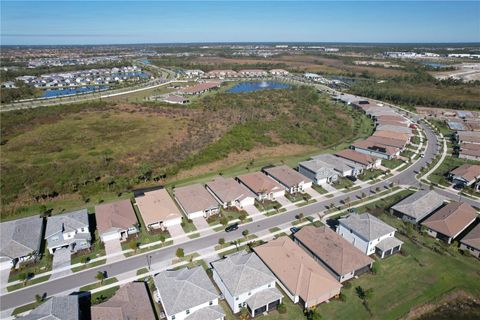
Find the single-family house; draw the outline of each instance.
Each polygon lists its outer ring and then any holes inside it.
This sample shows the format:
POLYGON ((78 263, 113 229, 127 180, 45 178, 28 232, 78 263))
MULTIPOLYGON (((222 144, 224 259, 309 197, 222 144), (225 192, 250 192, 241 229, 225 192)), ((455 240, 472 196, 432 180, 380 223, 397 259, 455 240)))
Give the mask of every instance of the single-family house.
POLYGON ((91 244, 91 235, 89 225, 89 218, 87 209, 80 210, 58 215, 52 216, 48 218, 44 237, 47 243, 47 247, 51 255, 57 248, 67 248, 72 252, 76 252, 76 251, 90 248, 91 244))
POLYGON ((400 217, 403 220, 415 224, 419 223, 432 213, 444 205, 448 199, 433 190, 420 190, 399 202, 390 208, 390 212, 396 216, 400 217))
POLYGON ((358 214, 352 213, 345 217, 338 220, 339 224, 338 224, 336 232, 363 252, 368 255, 377 253, 382 259, 401 250, 403 242, 394 237, 396 229, 387 224, 369 213, 358 214))
POLYGON ((201 265, 193 268, 185 268, 178 270, 169 270, 158 273, 154 278, 154 282, 156 287, 155 298, 162 306, 167 320, 223 320, 225 315, 222 309, 218 304, 219 298, 219 294, 201 265))
POLYGON ((453 183, 457 184, 461 184, 466 186, 470 186, 474 184, 480 177, 480 165, 467 164, 463 164, 450 172, 449 177, 453 183))
POLYGON ((369 271, 373 264, 373 260, 349 242, 326 226, 317 227, 311 226, 306 226, 294 234, 294 241, 298 244, 328 271, 341 283, 354 277, 369 271))
POLYGON ((450 244, 455 239, 475 221, 478 215, 475 209, 466 203, 460 202, 451 202, 436 212, 421 223, 426 229, 428 234, 433 237, 444 241, 450 244))
POLYGON ((330 154, 321 154, 313 157, 312 156, 312 160, 318 160, 324 163, 330 167, 342 177, 351 176, 356 176, 360 174, 364 170, 362 166, 352 161, 330 154))
POLYGON ((284 186, 287 192, 291 193, 304 192, 312 186, 312 180, 291 168, 291 167, 284 165, 280 166, 274 166, 265 168, 264 167, 262 171, 284 186))
POLYGON ((270 200, 274 200, 277 198, 285 195, 285 189, 280 183, 276 181, 264 174, 260 172, 255 172, 251 173, 248 173, 237 177, 237 180, 244 185, 255 194, 258 200, 260 201, 265 199, 270 200))
POLYGON ((476 144, 480 144, 480 131, 460 131, 456 133, 457 141, 458 139, 459 144, 467 143, 476 144))
POLYGON ((336 156, 353 162, 358 165, 359 165, 364 169, 369 169, 378 168, 381 164, 382 159, 374 157, 368 154, 363 153, 350 149, 345 149, 335 153, 336 156))
POLYGON ((312 159, 306 161, 300 162, 298 169, 300 173, 314 181, 318 185, 322 184, 331 183, 337 181, 340 174, 336 171, 334 166, 318 159, 312 159))
POLYGON ((175 104, 186 104, 190 101, 188 99, 179 95, 169 94, 163 97, 163 101, 168 103, 175 104))
POLYGON ((0 223, 0 269, 11 268, 19 262, 22 262, 35 259, 39 253, 43 237, 43 219, 38 216, 32 216, 34 217, 29 217, 0 223))
POLYGON ((213 89, 220 87, 221 83, 222 82, 205 82, 203 83, 199 83, 195 85, 184 88, 178 91, 181 92, 179 93, 190 95, 195 95, 199 94, 204 93, 213 89))
POLYGON ((363 153, 371 156, 389 160, 398 156, 401 150, 398 148, 390 146, 375 142, 371 140, 361 140, 363 141, 358 141, 352 144, 352 149, 361 153, 363 153))
POLYGON ((464 250, 468 250, 471 254, 478 258, 480 258, 480 224, 477 224, 474 228, 467 233, 460 241, 460 249, 464 250))
POLYGON ((400 151, 403 151, 407 142, 408 141, 404 140, 389 138, 378 136, 371 136, 365 140, 369 142, 370 143, 382 146, 386 146, 400 149, 400 151))
POLYGON ((403 141, 404 145, 410 141, 410 138, 408 134, 406 134, 390 131, 375 131, 372 136, 373 137, 378 137, 392 139, 403 141))
POLYGON ((108 203, 100 204, 95 207, 95 215, 100 238, 103 242, 111 240, 125 240, 128 236, 139 232, 138 222, 130 200, 126 199, 108 203))
POLYGON ((392 121, 402 123, 409 125, 410 124, 410 120, 402 116, 397 114, 398 115, 384 115, 376 116, 375 119, 377 122, 382 121, 392 121))
POLYGON ((460 145, 460 148, 458 156, 458 157, 462 159, 473 160, 480 160, 480 144, 464 143, 460 145))
POLYGON ((190 186, 179 187, 174 189, 174 195, 177 202, 180 206, 184 212, 188 219, 192 219, 200 217, 204 217, 207 218, 220 212, 219 203, 215 199, 206 189, 203 185, 199 184, 189 185, 190 186))
MULTIPOLYGON (((86 317, 81 313, 78 295, 69 295, 67 296, 55 296, 48 299, 48 300, 34 308, 30 313, 24 316, 17 317, 16 319, 27 320, 57 320, 55 319, 64 320, 80 320, 86 317)), ((109 318, 113 320, 113 318, 109 318)))
POLYGON ((268 72, 270 72, 270 74, 278 76, 278 75, 282 76, 290 74, 289 73, 289 72, 283 69, 272 69, 268 72))
POLYGON ((275 309, 282 302, 283 296, 281 292, 276 288, 276 278, 255 253, 249 253, 242 251, 240 252, 228 255, 223 259, 211 262, 213 278, 231 309, 235 314, 241 311, 242 308, 247 308, 252 317, 275 309))
POLYGON ((278 284, 294 303, 299 303, 305 308, 313 307, 321 303, 338 296, 342 285, 327 271, 288 237, 284 236, 268 242, 268 243, 255 247, 253 250, 278 279, 278 284))
POLYGON ((224 208, 232 207, 236 207, 242 210, 244 207, 254 205, 256 195, 250 190, 242 184, 238 182, 233 178, 226 178, 219 176, 214 179, 206 184, 207 189, 224 208))
POLYGON ((268 72, 264 70, 258 69, 243 69, 238 72, 239 75, 243 77, 263 77, 268 76, 268 72))
POLYGON ((204 75, 204 76, 208 78, 233 78, 238 76, 238 73, 232 70, 212 70, 208 72, 204 75))
POLYGON ((143 196, 136 197, 135 200, 138 210, 147 229, 151 230, 154 229, 168 229, 168 227, 181 224, 182 220, 182 214, 173 200, 165 188, 153 191, 145 192, 143 196))
POLYGON ((412 135, 412 129, 408 127, 404 126, 390 125, 380 125, 375 129, 378 131, 390 131, 399 133, 406 134, 410 136, 412 135))
POLYGON ((149 320, 155 320, 156 318, 151 304, 147 286, 145 282, 130 282, 120 287, 112 297, 106 301, 92 306, 91 309, 91 320, 124 320, 128 319, 149 320))

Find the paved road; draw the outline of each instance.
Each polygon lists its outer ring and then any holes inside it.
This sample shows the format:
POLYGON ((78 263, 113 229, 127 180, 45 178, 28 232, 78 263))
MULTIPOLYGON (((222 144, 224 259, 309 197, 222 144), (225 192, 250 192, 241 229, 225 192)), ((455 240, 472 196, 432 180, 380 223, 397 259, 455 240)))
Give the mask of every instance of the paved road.
MULTIPOLYGON (((428 162, 432 160, 438 151, 437 139, 431 129, 422 124, 427 136, 428 144, 425 156, 396 176, 389 178, 385 180, 348 193, 338 195, 332 198, 318 202, 258 221, 243 225, 236 231, 230 233, 220 232, 154 251, 137 255, 120 261, 86 270, 78 273, 15 291, 1 296, 0 305, 0 310, 4 310, 32 302, 36 294, 41 294, 45 293, 49 296, 69 291, 73 291, 81 286, 95 281, 95 276, 98 271, 106 271, 109 277, 113 277, 129 271, 140 269, 147 265, 147 257, 151 256, 152 265, 173 258, 178 247, 184 248, 186 253, 197 252, 203 249, 216 245, 219 238, 225 238, 226 242, 242 237, 242 231, 248 229, 251 235, 295 220, 296 215, 302 213, 306 216, 315 214, 325 210, 330 203, 340 204, 347 196, 351 200, 355 199, 363 193, 373 193, 377 187, 384 189, 392 182, 402 185, 408 185, 418 187, 419 183, 415 178, 415 171, 419 170, 428 162)), ((441 192, 454 200, 458 200, 458 195, 441 190, 441 192)), ((463 198, 462 200, 479 207, 480 202, 471 199, 463 198)))

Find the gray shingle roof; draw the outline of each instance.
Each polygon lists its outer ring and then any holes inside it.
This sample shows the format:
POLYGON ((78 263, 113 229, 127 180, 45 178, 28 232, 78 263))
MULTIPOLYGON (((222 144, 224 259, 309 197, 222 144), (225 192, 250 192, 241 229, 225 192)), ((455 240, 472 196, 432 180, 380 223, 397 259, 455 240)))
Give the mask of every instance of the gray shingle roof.
POLYGON ((45 239, 57 233, 62 232, 67 232, 74 231, 78 229, 86 227, 88 228, 89 224, 88 213, 87 209, 83 209, 71 212, 60 215, 50 217, 47 219, 47 223, 45 235, 45 239))
POLYGON ((339 172, 349 171, 350 170, 355 168, 357 169, 361 169, 361 166, 352 161, 346 160, 348 159, 341 158, 331 154, 319 154, 321 155, 313 156, 312 159, 314 160, 318 160, 328 165, 335 170, 339 172))
POLYGON ((393 206, 392 209, 393 209, 401 213, 414 218, 417 220, 420 220, 443 205, 447 198, 441 195, 434 191, 422 190, 415 193, 393 206))
POLYGON ((379 242, 376 246, 376 248, 380 249, 383 252, 387 251, 398 246, 402 245, 403 243, 402 241, 394 237, 389 237, 379 242))
POLYGON ((210 280, 204 269, 200 266, 190 269, 186 268, 178 270, 169 270, 161 272, 154 277, 154 281, 161 299, 165 313, 170 316, 213 300, 217 299, 219 295, 216 289, 210 280))
POLYGON ((326 178, 337 175, 339 174, 334 170, 333 166, 316 159, 305 161, 299 163, 301 166, 313 172, 320 178, 326 178))
POLYGON ((225 316, 223 309, 218 305, 213 305, 201 309, 194 312, 185 318, 185 320, 216 320, 224 318, 225 316))
POLYGON ((260 291, 255 294, 246 300, 247 305, 249 306, 251 310, 254 310, 258 308, 266 305, 270 303, 278 300, 282 298, 283 296, 281 292, 275 287, 272 288, 260 291))
POLYGON ((7 257, 12 259, 25 256, 39 249, 41 242, 41 237, 43 226, 43 220, 38 216, 31 217, 0 223, 0 257, 7 257))
POLYGON ((78 296, 70 295, 69 296, 53 297, 42 304, 36 308, 27 315, 23 317, 17 318, 24 320, 79 320, 80 316, 78 296))
POLYGON ((235 296, 245 293, 276 280, 274 275, 255 253, 246 253, 245 251, 229 255, 225 258, 211 263, 212 266, 218 274, 229 291, 234 296, 235 296))
POLYGON ((370 241, 378 238, 382 236, 391 233, 397 230, 379 219, 372 215, 368 213, 359 214, 351 214, 344 218, 339 219, 339 223, 352 230, 360 236, 366 240, 370 241))

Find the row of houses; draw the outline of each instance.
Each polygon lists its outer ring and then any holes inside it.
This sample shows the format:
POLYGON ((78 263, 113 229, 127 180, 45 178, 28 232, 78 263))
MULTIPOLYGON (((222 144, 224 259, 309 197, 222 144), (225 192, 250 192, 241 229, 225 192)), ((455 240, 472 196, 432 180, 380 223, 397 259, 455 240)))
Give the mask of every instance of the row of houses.
POLYGON ((460 166, 449 172, 448 177, 453 183, 455 185, 459 185, 463 187, 473 187, 475 191, 480 191, 480 164, 464 164, 460 166))
POLYGON ((458 144, 459 152, 458 157, 462 159, 473 160, 480 160, 480 131, 457 131, 454 136, 455 139, 458 144))
POLYGON ((194 70, 183 70, 182 72, 186 77, 191 78, 199 77, 206 78, 251 78, 253 77, 258 78, 272 76, 282 76, 290 74, 288 71, 281 69, 261 70, 263 69, 245 69, 237 71, 231 70, 212 70, 207 72, 197 69, 194 70))
POLYGON ((391 213, 405 221, 423 227, 426 231, 428 235, 446 242, 447 244, 451 244, 454 240, 461 239, 462 248, 467 247, 475 256, 479 257, 480 251, 480 237, 478 225, 467 234, 464 233, 477 223, 478 213, 473 207, 466 203, 462 202, 454 202, 432 190, 421 190, 404 199, 390 208, 391 213))

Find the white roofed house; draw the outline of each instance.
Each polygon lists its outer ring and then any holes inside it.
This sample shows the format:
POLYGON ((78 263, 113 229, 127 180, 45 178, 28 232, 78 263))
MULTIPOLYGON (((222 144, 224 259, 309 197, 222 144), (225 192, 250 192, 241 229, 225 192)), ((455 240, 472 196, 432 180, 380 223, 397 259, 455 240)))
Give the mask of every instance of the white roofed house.
POLYGON ((382 258, 383 258, 399 251, 400 251, 403 242, 394 237, 396 229, 385 223, 369 213, 357 214, 353 213, 338 220, 339 224, 337 228, 336 232, 363 252, 368 255, 374 254, 375 252, 382 258))
POLYGON ((195 219, 193 218, 203 217, 207 218, 220 212, 219 203, 215 199, 206 189, 203 185, 199 184, 189 185, 190 186, 179 187, 174 189, 174 195, 177 202, 180 206, 186 215, 190 219, 195 219))
POLYGON ((155 298, 162 306, 167 320, 223 320, 225 316, 222 308, 218 305, 219 297, 219 293, 210 280, 206 272, 201 265, 190 269, 188 268, 177 270, 169 270, 158 273, 154 278, 154 282, 156 287, 155 298))
POLYGON ((25 218, 0 223, 0 269, 14 267, 18 262, 22 262, 34 259, 39 253, 42 241, 43 229, 43 219, 37 216, 25 218))
POLYGON ((299 172, 314 181, 318 185, 334 182, 338 180, 339 174, 335 169, 334 166, 317 159, 314 159, 306 161, 300 162, 298 168, 299 172))
POLYGON ((224 259, 211 262, 214 281, 220 289, 230 307, 235 314, 241 311, 242 308, 246 307, 252 317, 275 309, 282 302, 283 296, 281 292, 276 288, 276 279, 274 275, 255 253, 250 253, 243 251, 226 256, 224 259))
POLYGON ((80 210, 50 217, 47 220, 47 224, 44 238, 47 242, 47 247, 50 253, 52 253, 59 248, 67 248, 72 252, 76 252, 76 251, 90 248, 91 244, 91 236, 89 228, 89 221, 87 209, 80 210))
POLYGON ((291 168, 285 165, 264 168, 263 170, 266 174, 274 179, 284 186, 287 192, 291 193, 304 192, 312 186, 312 180, 291 168))
POLYGON ((289 73, 289 72, 283 69, 272 69, 268 72, 270 72, 270 74, 275 75, 288 75, 289 73))
POLYGON ((415 193, 404 199, 390 208, 390 212, 395 215, 401 218, 405 221, 413 223, 419 223, 429 215, 441 207, 446 203, 447 199, 436 192, 437 191, 422 190, 415 193))

